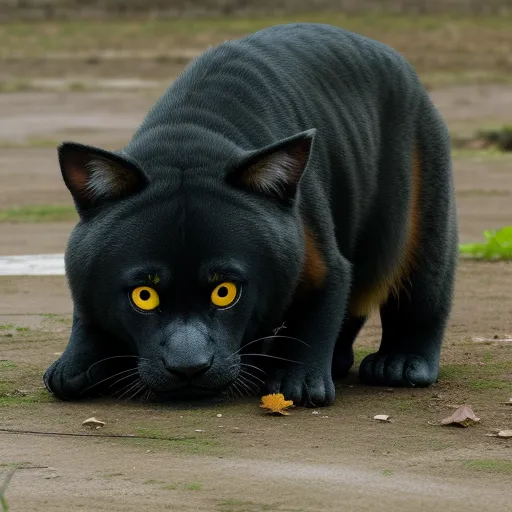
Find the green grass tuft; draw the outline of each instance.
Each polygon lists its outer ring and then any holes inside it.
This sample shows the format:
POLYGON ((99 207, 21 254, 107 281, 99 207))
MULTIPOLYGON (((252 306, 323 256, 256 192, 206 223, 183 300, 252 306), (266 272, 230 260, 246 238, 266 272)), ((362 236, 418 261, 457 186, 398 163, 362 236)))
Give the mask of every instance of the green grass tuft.
POLYGON ((502 381, 490 380, 475 380, 468 383, 470 389, 475 390, 503 389, 511 389, 512 387, 511 383, 502 381))
POLYGON ((0 407, 7 407, 22 406, 30 404, 36 404, 54 402, 55 400, 51 394, 45 389, 40 389, 29 393, 24 396, 8 393, 0 389, 0 407))
POLYGON ((493 473, 512 474, 512 461, 508 460, 496 459, 475 459, 473 460, 468 460, 463 462, 464 467, 475 470, 489 472, 493 473))
POLYGON ((359 347, 355 347, 354 350, 354 355, 355 363, 358 364, 368 355, 372 354, 372 353, 376 352, 376 348, 359 347))
POLYGON ((0 222, 22 223, 27 222, 54 222, 73 221, 77 219, 77 215, 73 206, 63 205, 34 205, 15 208, 9 208, 4 210, 0 210, 0 222))
POLYGON ((492 261, 501 260, 512 260, 512 226, 508 226, 496 231, 485 231, 484 235, 487 241, 483 243, 465 244, 461 244, 459 248, 461 254, 465 256, 480 260, 488 260, 492 261))
POLYGON ((201 490, 203 487, 203 485, 199 483, 195 482, 191 482, 193 483, 185 484, 185 489, 190 490, 201 490))
POLYGON ((13 468, 6 476, 4 480, 0 485, 0 503, 3 512, 8 512, 9 508, 8 504, 5 498, 5 492, 13 475, 17 468, 13 468))

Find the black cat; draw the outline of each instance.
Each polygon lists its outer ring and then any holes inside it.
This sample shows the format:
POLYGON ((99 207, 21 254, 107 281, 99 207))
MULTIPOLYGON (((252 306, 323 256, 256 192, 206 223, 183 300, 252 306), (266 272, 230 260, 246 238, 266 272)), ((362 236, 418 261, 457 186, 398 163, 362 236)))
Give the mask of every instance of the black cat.
MULTIPOLYGON (((192 63, 157 102, 127 146, 116 153, 73 143, 63 143, 58 150, 62 173, 80 215, 66 252, 66 269, 74 303, 73 329, 67 349, 45 374, 46 387, 60 399, 74 399, 95 394, 115 374, 121 385, 135 380, 125 393, 149 391, 153 399, 223 393, 233 385, 265 380, 267 389, 303 405, 329 405, 335 397, 333 378, 345 375, 353 363, 352 343, 372 310, 380 307, 383 330, 380 350, 363 360, 359 373, 365 383, 389 386, 427 386, 437 378, 441 344, 450 309, 457 256, 457 235, 449 134, 413 69, 398 53, 383 44, 328 25, 292 24, 273 27, 208 50, 192 63), (240 347, 268 334, 285 321, 284 337, 274 337, 249 367, 240 347), (265 379, 257 372, 255 361, 273 361, 265 379)), ((262 349, 256 342, 244 351, 259 354, 262 349)))

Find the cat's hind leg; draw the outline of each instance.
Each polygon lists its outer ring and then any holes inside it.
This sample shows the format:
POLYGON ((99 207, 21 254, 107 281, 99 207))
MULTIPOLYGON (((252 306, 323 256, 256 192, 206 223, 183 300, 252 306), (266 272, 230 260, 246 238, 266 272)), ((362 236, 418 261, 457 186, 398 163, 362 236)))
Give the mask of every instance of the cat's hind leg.
POLYGON ((451 306, 458 251, 458 242, 450 152, 449 138, 445 127, 434 108, 427 105, 419 133, 418 146, 418 169, 420 184, 415 222, 418 228, 414 260, 397 293, 390 295, 380 309, 383 333, 379 351, 364 358, 360 368, 360 376, 364 383, 389 386, 427 386, 437 379, 441 346, 451 306))

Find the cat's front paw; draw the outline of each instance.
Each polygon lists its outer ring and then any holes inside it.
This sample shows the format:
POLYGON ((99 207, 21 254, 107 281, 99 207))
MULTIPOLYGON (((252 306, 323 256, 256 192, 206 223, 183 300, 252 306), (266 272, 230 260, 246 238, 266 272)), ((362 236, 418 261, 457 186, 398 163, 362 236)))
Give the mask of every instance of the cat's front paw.
POLYGON ((317 369, 313 370, 305 366, 276 370, 269 380, 267 385, 270 393, 282 393, 287 400, 293 400, 294 404, 309 407, 318 407, 331 405, 335 397, 335 390, 330 369, 323 371, 317 369))
POLYGON ((48 368, 43 377, 44 384, 50 393, 62 400, 70 400, 87 398, 86 390, 89 385, 89 379, 86 371, 82 371, 60 359, 58 359, 48 368))

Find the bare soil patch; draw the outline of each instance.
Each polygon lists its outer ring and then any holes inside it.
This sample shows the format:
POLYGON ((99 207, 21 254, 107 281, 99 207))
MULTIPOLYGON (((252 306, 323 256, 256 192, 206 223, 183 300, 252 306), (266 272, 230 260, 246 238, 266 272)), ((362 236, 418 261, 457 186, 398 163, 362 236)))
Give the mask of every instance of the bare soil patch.
MULTIPOLYGON (((331 510, 342 505, 346 510, 373 510, 376 504, 402 511, 427 510, 440 505, 448 511, 464 510, 468 500, 481 510, 506 510, 512 497, 509 484, 512 468, 512 441, 485 436, 495 429, 509 428, 512 420, 511 407, 501 404, 512 395, 512 343, 500 341, 512 324, 511 300, 507 289, 512 275, 512 264, 464 263, 460 266, 455 307, 445 345, 439 382, 430 389, 388 390, 363 386, 357 382, 356 372, 337 386, 337 403, 315 415, 308 409, 293 409, 291 416, 278 418, 261 414, 256 397, 230 403, 150 405, 102 399, 79 403, 64 403, 53 400, 42 387, 41 372, 63 349, 69 336, 71 304, 63 278, 0 279, 0 296, 7 297, 13 311, 0 317, 0 373, 0 428, 41 432, 135 436, 126 438, 21 435, 0 431, 0 448, 2 468, 20 464, 7 494, 14 509, 68 510, 94 506, 94 510, 139 510, 143 504, 153 510, 176 510, 331 510), (429 425, 452 413, 454 405, 471 403, 482 423, 467 429, 429 425), (104 429, 91 431, 80 424, 92 415, 106 422, 104 429), (379 423, 372 419, 375 414, 391 414, 392 423, 379 423), (64 316, 36 315, 47 309, 46 303, 64 316), (484 337, 492 341, 482 342, 475 338, 484 337)), ((374 318, 357 343, 358 359, 377 346, 380 333, 378 319, 374 318)))

